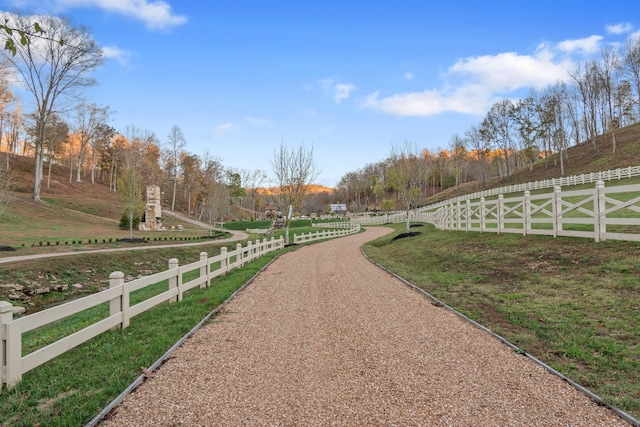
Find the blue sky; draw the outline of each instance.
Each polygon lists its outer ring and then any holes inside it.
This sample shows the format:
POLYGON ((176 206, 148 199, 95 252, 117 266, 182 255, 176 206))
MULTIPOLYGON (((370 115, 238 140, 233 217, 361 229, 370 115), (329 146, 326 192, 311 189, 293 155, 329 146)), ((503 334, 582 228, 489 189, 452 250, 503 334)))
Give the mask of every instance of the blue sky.
POLYGON ((224 166, 247 170, 261 169, 270 174, 274 151, 283 140, 289 147, 313 146, 315 158, 322 171, 318 183, 333 187, 345 173, 387 158, 393 144, 408 141, 431 150, 448 147, 452 137, 480 123, 492 103, 501 98, 522 98, 531 87, 541 87, 566 77, 575 64, 600 55, 602 47, 623 46, 629 36, 637 36, 640 24, 631 6, 602 4, 596 7, 584 1, 429 1, 327 0, 317 1, 181 0, 0 0, 0 10, 31 14, 66 15, 76 25, 87 25, 109 59, 94 75, 100 85, 86 91, 87 100, 114 110, 112 126, 122 132, 129 125, 154 132, 164 143, 172 126, 180 126, 186 138, 188 151, 199 156, 207 152, 222 159, 224 166))

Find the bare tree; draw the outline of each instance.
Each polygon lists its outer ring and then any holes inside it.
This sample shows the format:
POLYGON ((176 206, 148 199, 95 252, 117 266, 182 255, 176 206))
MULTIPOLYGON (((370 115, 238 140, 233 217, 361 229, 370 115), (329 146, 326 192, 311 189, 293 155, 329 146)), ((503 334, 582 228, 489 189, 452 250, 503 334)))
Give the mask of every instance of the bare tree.
POLYGON ((184 196, 187 202, 187 211, 190 216, 196 209, 192 209, 193 205, 193 195, 198 193, 198 183, 197 179, 199 171, 201 165, 201 161, 198 156, 184 152, 180 153, 180 167, 182 171, 183 178, 184 196))
POLYGON ((391 166, 387 174, 400 199, 402 205, 406 212, 406 232, 410 233, 410 210, 416 207, 420 194, 420 185, 422 178, 422 170, 419 152, 415 144, 405 140, 403 145, 397 144, 393 144, 390 156, 390 162, 391 166))
POLYGON ((87 153, 87 149, 91 147, 91 182, 95 184, 95 161, 97 142, 100 132, 105 129, 102 126, 106 125, 111 115, 110 107, 100 107, 94 103, 89 104, 82 102, 77 105, 75 113, 75 121, 72 130, 76 135, 79 145, 79 149, 76 176, 76 182, 81 182, 81 170, 85 163, 85 158, 87 153))
POLYGON ((612 139, 612 149, 614 155, 616 151, 615 129, 619 126, 619 118, 614 116, 615 106, 615 98, 618 88, 619 75, 621 70, 621 60, 617 52, 611 49, 606 49, 602 51, 602 59, 598 67, 599 75, 599 81, 602 95, 601 116, 602 127, 603 131, 609 131, 612 139))
POLYGON ((474 165, 474 176, 477 181, 481 181, 483 188, 489 178, 488 161, 488 155, 490 151, 490 146, 487 140, 485 139, 477 126, 473 126, 465 132, 465 142, 472 157, 472 161, 474 165))
POLYGON ((124 150, 124 170, 119 176, 118 190, 122 198, 126 204, 126 213, 129 219, 129 237, 133 238, 133 228, 135 220, 144 206, 143 194, 145 187, 145 165, 147 153, 150 146, 154 145, 155 139, 155 135, 151 132, 147 131, 143 131, 134 126, 127 126, 124 135, 128 143, 124 150))
MULTIPOLYGON (((77 90, 96 84, 88 75, 103 63, 102 50, 93 39, 87 29, 73 27, 67 19, 49 16, 38 16, 39 25, 47 34, 46 38, 33 39, 26 43, 14 43, 15 55, 6 49, 2 52, 16 70, 18 77, 34 98, 36 114, 35 165, 35 180, 32 198, 36 201, 41 201, 40 196, 41 183, 43 176, 43 165, 46 123, 60 97, 65 95, 72 96, 77 90)), ((11 15, 11 26, 28 33, 34 26, 34 18, 11 15)))
MULTIPOLYGON (((201 219, 204 217, 208 219, 211 231, 212 222, 217 218, 224 215, 226 206, 221 206, 220 203, 223 198, 222 189, 227 190, 221 182, 224 172, 222 164, 220 159, 205 152, 201 162, 201 168, 198 172, 198 184, 197 207, 200 211, 198 218, 201 219)), ((228 195, 225 202, 228 206, 228 195)))
POLYGON ((300 208, 307 193, 309 186, 318 178, 320 171, 313 156, 313 147, 306 149, 303 145, 296 148, 290 148, 282 141, 280 147, 274 151, 274 157, 272 163, 272 167, 274 178, 282 205, 288 211, 285 211, 285 227, 286 243, 289 244, 289 226, 295 210, 300 208))
MULTIPOLYGON (((507 99, 503 99, 493 104, 482 123, 480 130, 486 138, 494 142, 497 147, 502 151, 504 158, 507 176, 511 176, 511 158, 510 154, 514 153, 514 145, 513 141, 515 133, 515 124, 513 120, 513 114, 514 106, 511 100, 507 99)), ((515 166, 517 169, 517 162, 515 166)))
POLYGON ((46 138, 45 143, 47 150, 46 157, 48 161, 47 182, 47 188, 51 187, 50 186, 52 163, 62 150, 63 143, 67 140, 69 131, 68 125, 62 120, 58 114, 52 114, 49 118, 45 132, 46 138))
POLYGON ((266 172, 258 169, 252 171, 248 170, 240 170, 241 178, 246 195, 243 206, 251 211, 253 219, 257 219, 257 215, 259 208, 258 189, 264 185, 268 178, 266 172))
POLYGON ((594 59, 586 62, 584 69, 579 65, 575 72, 570 74, 579 94, 582 107, 583 119, 583 124, 587 139, 591 139, 594 149, 597 153, 599 149, 596 138, 600 131, 598 123, 600 98, 602 98, 602 88, 599 75, 598 64, 594 59))
POLYGON ((460 184, 462 180, 461 174, 465 171, 465 160, 467 157, 465 142, 463 138, 456 134, 454 134, 450 141, 450 146, 451 156, 454 163, 455 183, 456 189, 460 184))
POLYGON ((173 192, 172 196, 171 211, 175 210, 175 205, 179 163, 179 154, 186 147, 187 143, 181 130, 176 124, 171 129, 167 137, 173 168, 172 172, 173 186, 173 192))
POLYGON ((636 105, 636 118, 640 118, 640 36, 628 40, 623 60, 623 72, 629 81, 629 85, 633 92, 635 92, 636 105))
MULTIPOLYGON (((0 161, 0 217, 4 213, 6 209, 9 202, 10 195, 12 183, 11 171, 0 161)), ((7 157, 10 153, 6 153, 7 157)))

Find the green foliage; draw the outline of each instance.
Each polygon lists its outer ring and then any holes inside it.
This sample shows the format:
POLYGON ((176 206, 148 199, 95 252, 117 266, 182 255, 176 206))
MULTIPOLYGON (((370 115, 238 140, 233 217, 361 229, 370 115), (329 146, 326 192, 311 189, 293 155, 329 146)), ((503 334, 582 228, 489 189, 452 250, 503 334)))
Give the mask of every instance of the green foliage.
MULTIPOLYGON (((5 42, 5 50, 10 51, 13 56, 16 56, 17 50, 14 38, 14 32, 18 34, 20 44, 24 46, 30 43, 32 37, 46 38, 44 30, 37 21, 33 25, 33 32, 25 31, 9 26, 9 20, 6 18, 4 24, 0 24, 0 30, 4 30, 7 36, 8 36, 5 42)), ((62 47, 64 44, 64 40, 61 39, 57 41, 62 47)))
MULTIPOLYGON (((130 211, 128 207, 123 214, 120 220, 119 224, 119 228, 125 230, 129 230, 129 229, 131 225, 130 215, 130 211)), ((140 222, 140 218, 137 213, 134 213, 133 220, 133 228, 137 228, 138 227, 140 222)))

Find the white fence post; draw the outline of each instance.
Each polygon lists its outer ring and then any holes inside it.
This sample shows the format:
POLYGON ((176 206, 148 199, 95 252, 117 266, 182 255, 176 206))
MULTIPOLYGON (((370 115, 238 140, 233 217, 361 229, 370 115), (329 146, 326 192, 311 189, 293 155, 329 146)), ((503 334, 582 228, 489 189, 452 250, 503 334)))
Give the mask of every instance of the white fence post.
POLYGON ((236 246, 236 254, 237 252, 236 259, 236 263, 237 261, 239 267, 242 267, 244 264, 244 258, 242 246, 240 243, 237 243, 236 246))
POLYGON ((531 205, 530 207, 531 200, 530 195, 530 191, 524 191, 523 212, 523 235, 527 235, 531 229, 531 205))
POLYGON ((21 381, 22 377, 21 332, 18 325, 13 322, 13 313, 25 310, 21 308, 15 307, 10 303, 5 301, 0 301, 0 375, 1 379, 0 384, 0 389, 3 383, 7 385, 7 389, 12 389, 17 383, 21 381))
POLYGON ((486 207, 485 205, 486 201, 484 197, 481 197, 480 202, 480 231, 481 233, 485 231, 486 227, 486 207))
POLYGON ((499 234, 503 231, 504 223, 504 197, 501 193, 498 197, 497 218, 497 233, 499 234))
POLYGON ((607 231, 606 222, 606 205, 604 189, 604 181, 600 180, 596 182, 594 201, 594 227, 595 241, 597 242, 605 240, 604 235, 607 231))
MULTIPOLYGON (((253 259, 253 243, 250 241, 248 241, 246 251, 248 256, 246 261, 249 262, 253 259)), ((244 264, 244 258, 243 260, 243 266, 244 264)))
POLYGON ((229 259, 227 247, 222 247, 220 253, 221 257, 220 266, 224 273, 228 272, 229 259))
POLYGON ((170 304, 171 303, 182 300, 181 288, 180 289, 181 275, 179 271, 179 263, 177 258, 171 258, 168 263, 169 270, 177 270, 174 272, 174 276, 169 278, 169 289, 177 288, 178 292, 177 296, 169 300, 170 304))
POLYGON ((561 186, 554 186, 553 207, 553 211, 554 217, 553 228, 554 230, 553 237, 558 237, 559 232, 563 230, 562 217, 562 209, 561 186))
POLYGON ((205 281, 200 285, 200 288, 204 288, 209 286, 208 271, 209 273, 209 265, 207 261, 208 259, 208 254, 205 252, 201 252, 200 255, 200 261, 204 261, 205 265, 204 266, 200 268, 200 279, 204 278, 205 281))
POLYGON ((470 206, 471 202, 468 198, 465 203, 465 210, 466 226, 466 230, 468 233, 471 229, 471 208, 470 206))
POLYGON ((109 279, 109 284, 110 288, 114 288, 120 286, 121 292, 119 296, 111 300, 110 301, 110 316, 120 313, 122 314, 121 325, 119 326, 123 329, 129 326, 129 317, 125 314, 129 304, 129 294, 127 289, 125 289, 124 278, 124 273, 120 271, 115 271, 110 274, 109 279))

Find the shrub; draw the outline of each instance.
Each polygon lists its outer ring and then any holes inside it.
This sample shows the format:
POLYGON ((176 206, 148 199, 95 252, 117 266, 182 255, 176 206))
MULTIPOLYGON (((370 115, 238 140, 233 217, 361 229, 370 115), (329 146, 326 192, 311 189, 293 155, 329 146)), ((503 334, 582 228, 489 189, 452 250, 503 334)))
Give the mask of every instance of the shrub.
MULTIPOLYGON (((119 226, 120 229, 127 230, 130 228, 130 218, 129 209, 127 208, 123 214, 120 221, 119 226)), ((133 217, 133 228, 138 228, 140 222, 140 218, 136 212, 133 217)))

